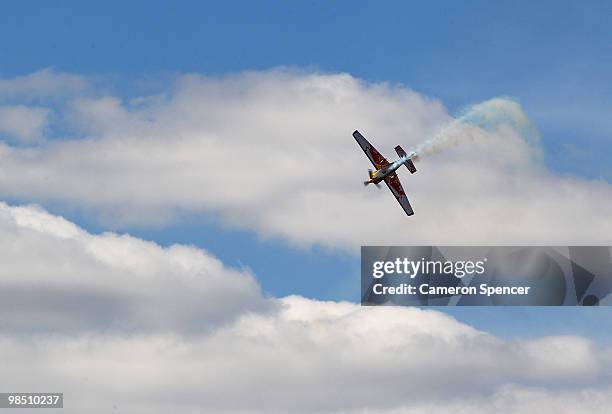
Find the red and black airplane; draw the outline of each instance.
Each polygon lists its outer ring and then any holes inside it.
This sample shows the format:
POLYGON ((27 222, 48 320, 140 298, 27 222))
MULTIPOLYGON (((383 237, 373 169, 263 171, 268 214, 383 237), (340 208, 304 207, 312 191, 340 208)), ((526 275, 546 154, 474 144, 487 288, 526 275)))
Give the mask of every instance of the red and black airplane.
POLYGON ((417 158, 417 154, 414 152, 407 154, 399 145, 394 148, 400 158, 391 163, 384 157, 368 142, 366 138, 357 131, 353 131, 353 136, 364 152, 377 170, 368 170, 369 176, 369 180, 364 182, 364 186, 372 183, 378 186, 381 181, 384 181, 395 197, 407 215, 412 216, 414 212, 404 191, 399 179, 395 171, 404 164, 412 174, 417 171, 412 160, 417 158))

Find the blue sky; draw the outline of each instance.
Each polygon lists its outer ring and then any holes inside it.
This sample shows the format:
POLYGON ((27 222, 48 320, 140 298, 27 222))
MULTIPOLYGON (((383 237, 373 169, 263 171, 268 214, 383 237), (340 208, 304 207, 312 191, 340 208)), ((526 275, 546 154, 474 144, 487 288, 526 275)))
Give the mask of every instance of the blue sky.
POLYGON ((128 94, 145 79, 171 74, 190 72, 217 74, 282 66, 312 67, 331 72, 344 71, 366 80, 402 83, 427 95, 440 98, 452 110, 498 95, 508 95, 519 99, 539 128, 548 151, 546 160, 553 169, 609 180, 612 173, 604 155, 610 127, 607 114, 611 104, 612 58, 608 50, 612 40, 608 23, 612 13, 610 3, 536 2, 386 2, 383 8, 376 2, 258 2, 256 7, 249 2, 106 2, 102 4, 75 2, 26 2, 7 4, 0 20, 0 53, 5 57, 0 72, 5 77, 24 74, 50 66, 69 72, 113 76, 119 93, 128 94))
MULTIPOLYGON (((278 1, 160 2, 144 1, 92 3, 80 2, 22 2, 4 4, 0 20, 0 75, 5 78, 27 74, 50 66, 65 72, 110 77, 116 94, 130 96, 147 87, 147 81, 187 72, 221 75, 251 69, 267 69, 278 66, 312 68, 327 72, 346 72, 369 81, 399 83, 442 101, 451 111, 499 95, 512 96, 519 100, 540 131, 547 165, 554 171, 611 181, 612 170, 609 164, 612 97, 612 28, 612 5, 608 2, 485 2, 386 2, 382 8, 380 2, 282 2, 278 1)), ((357 299, 357 292, 345 289, 352 279, 358 287, 358 257, 317 248, 306 251, 288 246, 280 239, 262 240, 252 233, 224 228, 213 220, 202 218, 161 229, 127 229, 129 233, 165 244, 190 243, 205 247, 229 265, 251 267, 266 291, 274 295, 298 294, 327 299, 357 299), (293 269, 288 278, 286 268, 293 269)), ((591 311, 508 311, 450 310, 455 316, 494 332, 528 335, 542 330, 596 334, 604 321, 591 311)), ((64 212, 70 218, 94 232, 104 230, 85 216, 64 212)), ((612 334, 598 333, 609 339, 612 334)))

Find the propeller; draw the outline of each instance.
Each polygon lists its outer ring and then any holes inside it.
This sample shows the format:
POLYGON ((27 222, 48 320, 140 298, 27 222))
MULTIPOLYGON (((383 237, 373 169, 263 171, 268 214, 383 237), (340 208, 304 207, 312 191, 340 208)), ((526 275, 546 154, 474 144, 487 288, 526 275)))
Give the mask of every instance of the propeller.
MULTIPOLYGON (((368 169, 368 173, 370 180, 372 179, 373 171, 372 169, 368 169)), ((369 181, 366 181, 363 183, 365 187, 373 182, 369 181)), ((380 189, 380 183, 372 183, 375 184, 376 186, 376 187, 380 189)))

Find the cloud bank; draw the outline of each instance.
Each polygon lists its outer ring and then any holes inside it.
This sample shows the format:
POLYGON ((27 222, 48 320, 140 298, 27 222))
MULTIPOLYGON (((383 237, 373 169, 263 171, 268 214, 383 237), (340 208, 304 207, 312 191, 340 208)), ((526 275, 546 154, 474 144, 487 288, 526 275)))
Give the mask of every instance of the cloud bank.
POLYGON ((65 220, 32 206, 13 207, 0 205, 3 323, 0 344, 3 366, 0 387, 7 390, 55 390, 65 392, 65 412, 101 413, 116 410, 134 413, 179 411, 184 412, 250 413, 351 413, 484 412, 515 413, 542 411, 605 413, 612 401, 611 350, 581 337, 566 336, 505 340, 477 330, 437 311, 390 307, 363 307, 347 302, 323 302, 294 296, 278 299, 264 297, 249 272, 229 269, 200 248, 178 245, 165 248, 132 237, 108 233, 93 235, 65 220))
POLYGON ((257 283, 247 270, 230 269, 206 252, 195 247, 176 245, 167 248, 125 235, 110 233, 92 235, 60 217, 51 215, 37 207, 10 207, 0 202, 0 242, 3 265, 0 269, 0 312, 11 317, 1 319, 0 328, 3 332, 22 333, 85 332, 89 330, 119 330, 125 332, 170 331, 176 330, 200 332, 233 319, 244 312, 257 309, 263 311, 270 306, 262 299, 257 283))
MULTIPOLYGON (((548 243, 607 244, 612 230, 612 219, 607 208, 612 202, 612 188, 608 183, 552 174, 541 162, 541 153, 528 120, 518 104, 499 98, 476 106, 480 110, 453 119, 441 103, 398 85, 363 82, 347 74, 323 74, 281 70, 249 72, 217 78, 194 75, 182 76, 158 94, 127 99, 108 95, 77 94, 58 109, 63 128, 83 138, 46 141, 31 149, 0 144, 0 196, 27 202, 54 203, 88 212, 105 225, 119 229, 134 226, 166 225, 185 214, 212 217, 229 226, 254 231, 264 237, 279 237, 299 246, 319 245, 351 249, 364 244, 548 243), (395 145, 412 148, 444 132, 451 126, 453 139, 471 142, 421 160, 417 174, 399 173, 417 214, 408 220, 389 193, 360 185, 370 165, 350 135, 355 128, 363 132, 381 152, 391 157, 395 145)), ((15 91, 9 81, 23 86, 25 79, 3 81, 4 91, 15 91)))

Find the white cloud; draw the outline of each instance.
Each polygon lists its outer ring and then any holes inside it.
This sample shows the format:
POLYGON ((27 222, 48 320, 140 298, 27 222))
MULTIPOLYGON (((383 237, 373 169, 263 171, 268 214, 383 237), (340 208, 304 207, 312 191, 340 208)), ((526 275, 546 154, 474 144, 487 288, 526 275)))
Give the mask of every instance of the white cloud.
POLYGON ((19 143, 28 144, 34 143, 42 138, 44 129, 47 124, 50 111, 48 108, 38 107, 31 107, 20 105, 14 106, 0 106, 0 137, 7 135, 10 140, 14 140, 19 143))
POLYGON ((437 311, 397 307, 365 307, 345 302, 324 302, 293 296, 280 299, 264 298, 250 274, 226 268, 202 249, 178 245, 166 248, 128 236, 112 234, 92 235, 72 223, 32 206, 12 207, 2 204, 0 208, 0 290, 3 319, 0 347, 3 363, 0 390, 49 390, 64 392, 65 412, 105 413, 115 409, 131 413, 194 412, 241 413, 418 413, 468 412, 472 413, 575 412, 578 408, 604 414, 612 400, 611 351, 582 337, 563 336, 505 340, 477 330, 437 311))
POLYGON ((46 68, 24 76, 20 76, 8 79, 0 79, 0 101, 20 99, 26 101, 51 98, 66 97, 83 93, 91 88, 91 79, 84 76, 60 72, 52 68, 46 68))
MULTIPOLYGON (((161 225, 181 214, 213 215, 229 225, 253 230, 264 236, 282 237, 296 244, 351 248, 363 244, 478 243, 534 243, 607 244, 612 233, 612 219, 606 207, 612 203, 612 188, 607 183, 554 175, 538 161, 539 149, 519 136, 528 120, 517 105, 502 118, 486 118, 488 130, 477 133, 488 138, 427 158, 418 164, 419 172, 412 176, 402 170, 400 174, 417 214, 407 219, 388 191, 361 187, 369 164, 350 134, 358 127, 381 151, 391 157, 396 143, 408 148, 436 135, 451 119, 442 104, 401 86, 365 83, 345 74, 319 74, 274 70, 213 78, 191 75, 180 77, 168 92, 150 99, 142 98, 126 103, 114 96, 77 98, 67 107, 72 127, 90 138, 49 142, 36 149, 0 148, 1 196, 42 203, 51 201, 86 209, 108 225, 161 225)), ((476 126, 456 128, 455 134, 469 134, 476 126)), ((498 99, 489 108, 498 108, 498 99)))
POLYGON ((219 323, 225 323, 245 311, 255 309, 266 310, 269 306, 260 295, 258 285, 248 271, 240 271, 228 268, 206 252, 194 247, 174 245, 167 248, 125 235, 110 233, 92 235, 59 217, 53 216, 36 207, 11 207, 0 203, 0 244, 2 263, 0 270, 0 312, 13 317, 3 318, 0 327, 3 331, 21 333, 66 331, 71 332, 111 329, 133 332, 175 330, 199 332, 219 323))
POLYGON ((563 407, 570 413, 581 404, 597 413, 605 413, 603 402, 611 401, 610 381, 603 373, 610 368, 610 361, 603 360, 603 351, 582 338, 568 337, 541 338, 535 341, 507 342, 470 328, 436 311, 424 311, 412 308, 365 308, 345 303, 323 303, 296 297, 283 298, 279 312, 245 315, 236 322, 202 335, 158 334, 136 335, 97 334, 70 336, 0 337, 0 351, 7 361, 0 385, 6 388, 64 390, 67 412, 106 412, 115 407, 133 413, 145 412, 318 413, 455 412, 529 412, 535 408, 546 412, 563 407), (544 356, 552 344, 568 353, 544 356), (568 356, 575 361, 563 367, 568 356), (23 364, 32 367, 25 372, 23 364))

